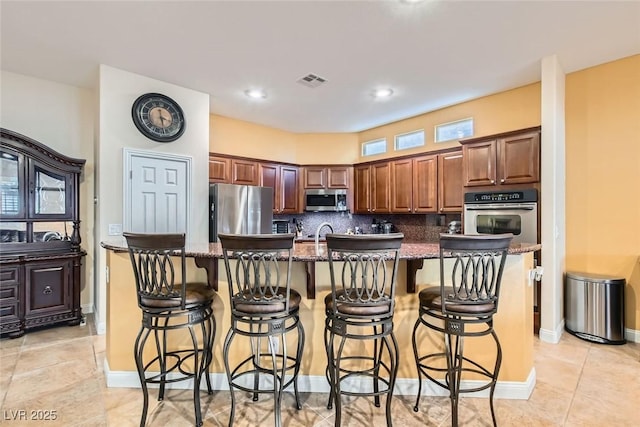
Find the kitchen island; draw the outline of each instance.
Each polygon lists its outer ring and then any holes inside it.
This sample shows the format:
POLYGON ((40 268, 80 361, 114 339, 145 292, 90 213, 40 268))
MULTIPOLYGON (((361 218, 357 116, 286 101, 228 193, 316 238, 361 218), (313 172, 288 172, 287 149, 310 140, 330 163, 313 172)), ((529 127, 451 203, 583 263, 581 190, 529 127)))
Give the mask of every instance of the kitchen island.
MULTIPOLYGON (((533 268, 533 252, 540 249, 539 244, 515 244, 510 248, 504 272, 499 311, 493 321, 503 348, 503 362, 496 394, 500 398, 528 398, 535 384, 535 372, 533 368, 533 287, 529 279, 529 270, 533 268)), ((139 327, 141 315, 136 302, 134 279, 124 238, 101 243, 107 251, 109 278, 107 286, 107 345, 105 371, 108 386, 139 387, 132 353, 133 345, 139 327)), ((330 291, 330 279, 325 245, 321 245, 321 252, 317 255, 314 242, 296 242, 293 250, 292 287, 303 295, 299 313, 308 338, 305 344, 300 380, 300 391, 328 391, 328 385, 324 375, 326 362, 323 338, 325 314, 324 309, 324 298, 330 291)), ((417 392, 417 375, 411 344, 411 333, 418 314, 418 297, 415 291, 420 288, 439 284, 439 248, 437 243, 408 242, 402 244, 394 322, 394 326, 400 349, 400 359, 397 385, 398 393, 410 395, 417 392)), ((220 245, 216 243, 204 243, 187 245, 187 280, 205 280, 217 285, 218 294, 214 302, 214 312, 218 327, 214 343, 214 359, 211 369, 211 378, 216 388, 227 389, 221 354, 222 341, 229 327, 229 298, 220 245)), ((493 357, 490 342, 479 339, 467 344, 466 349, 473 358, 489 360, 493 357)), ((428 330, 419 339, 424 348, 442 348, 442 337, 428 330)), ((426 382, 422 388, 424 394, 442 394, 426 382)), ((181 339, 176 339, 174 345, 181 346, 181 339)))

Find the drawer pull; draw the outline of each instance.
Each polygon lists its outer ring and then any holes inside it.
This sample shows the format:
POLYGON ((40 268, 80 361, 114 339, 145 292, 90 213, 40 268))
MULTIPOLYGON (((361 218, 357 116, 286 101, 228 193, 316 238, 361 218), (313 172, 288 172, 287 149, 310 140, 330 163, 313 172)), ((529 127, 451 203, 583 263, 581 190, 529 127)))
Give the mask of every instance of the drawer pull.
POLYGON ((43 291, 43 294, 47 295, 52 293, 53 292, 50 286, 49 285, 45 286, 45 287, 43 291))

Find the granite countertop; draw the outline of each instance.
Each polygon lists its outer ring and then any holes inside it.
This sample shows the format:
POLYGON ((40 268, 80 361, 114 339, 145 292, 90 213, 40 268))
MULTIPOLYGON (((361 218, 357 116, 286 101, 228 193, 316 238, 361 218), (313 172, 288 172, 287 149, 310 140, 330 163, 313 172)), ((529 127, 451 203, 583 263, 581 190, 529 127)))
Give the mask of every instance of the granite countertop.
MULTIPOLYGON (((405 241, 401 244, 400 259, 411 260, 437 258, 439 257, 439 243, 405 241)), ((326 243, 322 241, 320 245, 321 251, 321 255, 316 255, 315 248, 315 242, 311 241, 294 241, 293 261, 327 261, 326 248, 326 243)), ((188 243, 186 247, 186 254, 189 257, 206 258, 222 258, 222 249, 220 243, 188 243)), ((541 245, 532 243, 511 244, 508 254, 519 254, 536 251, 541 249, 541 245)), ((127 251, 127 246, 124 238, 116 238, 101 242, 103 248, 115 251, 127 251)))

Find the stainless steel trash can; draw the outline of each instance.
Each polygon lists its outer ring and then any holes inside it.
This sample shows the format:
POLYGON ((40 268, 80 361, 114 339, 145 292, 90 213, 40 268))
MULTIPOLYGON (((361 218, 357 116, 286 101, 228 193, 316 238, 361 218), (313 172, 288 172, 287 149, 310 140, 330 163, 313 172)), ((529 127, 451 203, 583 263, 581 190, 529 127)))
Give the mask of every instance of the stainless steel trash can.
POLYGON ((589 341, 607 344, 622 344, 626 342, 624 336, 624 297, 625 279, 602 275, 572 272, 567 272, 565 276, 565 297, 564 301, 565 315, 565 329, 576 336, 589 341))

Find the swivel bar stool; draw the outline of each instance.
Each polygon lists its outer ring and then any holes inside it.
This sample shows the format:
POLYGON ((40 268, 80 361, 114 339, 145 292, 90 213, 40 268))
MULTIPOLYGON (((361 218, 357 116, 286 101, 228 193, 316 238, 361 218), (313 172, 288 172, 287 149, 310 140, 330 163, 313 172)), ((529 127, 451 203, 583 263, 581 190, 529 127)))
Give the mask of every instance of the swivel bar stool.
POLYGON ((419 294, 419 316, 413 329, 412 342, 418 372, 419 388, 414 411, 418 411, 423 376, 440 386, 448 390, 452 409, 452 426, 458 426, 458 408, 459 394, 489 389, 490 406, 493 424, 496 425, 493 398, 502 358, 502 351, 498 337, 493 328, 493 316, 497 311, 502 275, 512 234, 488 235, 460 235, 440 234, 440 285, 423 289, 419 294), (463 350, 464 338, 478 337, 491 335, 496 345, 496 359, 493 367, 484 366, 464 355, 463 350), (421 325, 444 334, 444 352, 420 355, 417 333, 421 325), (463 373, 473 373, 485 379, 479 386, 461 387, 463 373), (446 258, 452 258, 451 277, 445 277, 445 266, 446 258), (446 358, 446 369, 440 362, 446 358))
POLYGON ((276 426, 281 427, 281 403, 284 389, 293 384, 297 408, 301 410, 297 382, 305 336, 299 313, 301 295, 291 288, 291 271, 294 234, 276 234, 242 235, 219 234, 229 287, 231 314, 231 326, 224 342, 223 357, 230 389, 232 402, 229 426, 233 426, 235 414, 235 388, 251 393, 255 402, 261 392, 274 394, 274 417, 276 426), (242 349, 250 349, 250 354, 231 367, 230 349, 236 336, 249 337, 250 345, 236 345, 233 357, 243 357, 242 349), (297 331, 297 343, 294 355, 289 354, 286 337, 291 331, 297 331))
POLYGON ((392 426, 391 401, 398 368, 398 346, 393 331, 396 281, 400 248, 404 236, 400 233, 375 235, 357 235, 327 234, 326 238, 331 280, 331 292, 325 299, 326 322, 325 327, 325 341, 327 356, 327 377, 330 385, 329 410, 335 401, 335 426, 341 426, 341 396, 373 396, 375 405, 380 407, 380 395, 386 395, 386 414, 387 426, 392 426))
POLYGON ((128 245, 128 249, 135 277, 138 305, 142 311, 142 324, 135 342, 134 355, 143 393, 143 408, 140 425, 145 426, 148 409, 148 384, 159 384, 158 400, 164 400, 165 384, 188 380, 193 380, 193 395, 196 427, 202 425, 202 419, 199 394, 201 379, 205 377, 208 393, 213 393, 208 373, 212 358, 212 350, 216 327, 212 307, 215 291, 206 283, 186 283, 185 234, 157 234, 123 233, 128 245), (186 328, 189 332, 190 349, 182 350, 177 349, 177 334, 168 333, 186 328), (153 333, 156 355, 145 363, 144 358, 144 348, 150 333, 153 333), (174 258, 179 260, 178 266, 174 265, 174 258), (198 328, 201 335, 197 336, 198 328))

